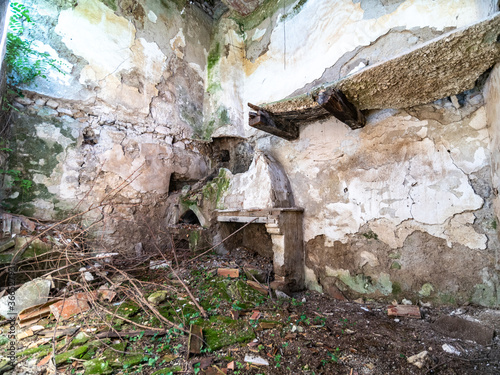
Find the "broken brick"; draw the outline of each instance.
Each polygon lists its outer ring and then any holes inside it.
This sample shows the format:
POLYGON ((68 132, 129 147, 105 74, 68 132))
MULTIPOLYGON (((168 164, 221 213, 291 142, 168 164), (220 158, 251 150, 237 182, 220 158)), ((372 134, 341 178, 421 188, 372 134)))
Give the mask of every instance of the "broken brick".
POLYGON ((217 271, 217 273, 218 275, 223 277, 238 278, 239 276, 239 269, 221 268, 220 267, 217 271))
POLYGON ((251 314, 250 320, 257 320, 261 317, 261 313, 258 311, 254 310, 252 315, 251 314))
POLYGON ((56 319, 59 320, 61 317, 64 321, 72 316, 79 314, 86 311, 91 308, 87 302, 88 298, 84 293, 79 293, 79 294, 51 305, 50 309, 56 319))
POLYGON ((392 305, 388 307, 388 316, 410 317, 413 318, 421 318, 421 315, 419 307, 414 305, 392 305))
POLYGON ((37 367, 41 367, 47 364, 51 358, 52 356, 52 352, 50 353, 43 358, 43 359, 38 362, 37 367))

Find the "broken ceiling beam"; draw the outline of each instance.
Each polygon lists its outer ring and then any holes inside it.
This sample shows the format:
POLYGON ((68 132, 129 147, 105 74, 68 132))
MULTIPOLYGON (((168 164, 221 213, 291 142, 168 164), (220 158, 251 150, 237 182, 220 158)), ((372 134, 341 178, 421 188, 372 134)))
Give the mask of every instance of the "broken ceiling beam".
POLYGON ((274 112, 248 103, 249 107, 258 112, 249 112, 249 124, 250 126, 288 140, 296 140, 299 136, 299 127, 300 123, 306 123, 326 118, 332 115, 353 129, 361 128, 365 125, 366 121, 364 116, 358 108, 350 102, 340 90, 332 87, 318 92, 307 100, 308 105, 300 107, 291 106, 287 110, 281 106, 280 111, 274 112))
POLYGON ((366 123, 366 120, 364 116, 358 108, 350 102, 340 90, 334 88, 330 88, 319 92, 314 99, 324 109, 336 118, 353 129, 363 128, 366 123))
POLYGON ((250 107, 258 112, 249 112, 249 125, 255 128, 269 133, 288 140, 293 140, 298 139, 299 133, 297 124, 291 122, 286 119, 279 119, 269 112, 248 102, 249 107, 250 107))
MULTIPOLYGON (((273 103, 263 104, 259 107, 260 111, 269 115, 278 125, 285 120, 294 124, 319 120, 332 115, 355 129, 363 126, 365 120, 360 111, 365 110, 389 108, 406 108, 429 103, 442 98, 460 93, 473 88, 478 78, 496 63, 500 61, 500 12, 493 15, 477 23, 451 31, 415 47, 403 54, 365 68, 336 82, 325 83, 313 89, 310 93, 284 99, 273 103)), ((261 130, 267 131, 264 126, 261 130)))

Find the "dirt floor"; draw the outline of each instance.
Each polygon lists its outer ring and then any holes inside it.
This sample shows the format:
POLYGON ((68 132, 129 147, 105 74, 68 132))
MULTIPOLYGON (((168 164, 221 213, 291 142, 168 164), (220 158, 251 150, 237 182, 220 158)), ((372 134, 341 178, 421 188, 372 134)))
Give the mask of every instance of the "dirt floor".
MULTIPOLYGON (((186 290, 168 269, 148 270, 139 272, 144 294, 148 296, 164 287, 165 300, 157 302, 156 309, 165 318, 180 325, 180 330, 164 324, 144 307, 130 301, 131 284, 125 282, 111 303, 92 301, 93 308, 57 324, 71 331, 53 342, 36 334, 19 341, 17 366, 7 373, 22 374, 55 373, 51 353, 56 348, 57 373, 86 374, 170 374, 183 373, 206 374, 422 374, 500 374, 500 337, 493 337, 493 330, 500 328, 500 311, 471 306, 451 307, 420 307, 421 318, 388 317, 386 304, 371 302, 362 303, 339 301, 319 292, 307 291, 283 298, 264 296, 247 285, 244 270, 251 266, 264 271, 260 275, 272 271, 272 266, 268 260, 239 247, 225 255, 208 255, 186 264, 189 254, 179 254, 180 267, 177 273, 209 316, 205 320, 186 290), (194 326, 203 330, 203 342, 196 344, 196 337, 183 332, 194 326), (218 277, 217 269, 238 269, 239 277, 218 277), (116 316, 99 314, 95 302, 114 312, 116 316), (456 326, 452 327, 439 320, 445 317, 453 317, 456 326), (165 329, 153 335, 146 327, 165 329), (118 337, 102 337, 112 329, 118 337), (412 363, 412 357, 420 354, 422 360, 412 363), (482 344, 459 337, 478 339, 482 344), (188 345, 194 353, 188 354, 188 345)), ((35 324, 52 329, 56 324, 50 316, 35 324)))

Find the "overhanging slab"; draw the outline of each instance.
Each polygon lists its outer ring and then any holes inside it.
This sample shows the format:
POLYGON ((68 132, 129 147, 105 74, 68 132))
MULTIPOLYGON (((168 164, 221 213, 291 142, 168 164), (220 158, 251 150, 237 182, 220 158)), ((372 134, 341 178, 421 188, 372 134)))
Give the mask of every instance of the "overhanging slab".
POLYGON ((333 115, 354 129, 364 126, 364 118, 360 111, 364 110, 388 108, 405 108, 429 103, 438 99, 463 92, 474 87, 478 77, 500 60, 500 11, 477 23, 449 32, 416 47, 403 54, 365 68, 336 82, 326 83, 313 89, 310 93, 258 106, 259 110, 266 113, 268 118, 272 119, 276 128, 292 129, 285 139, 296 139, 291 134, 297 137, 296 130, 300 123, 315 121, 333 115), (330 99, 333 93, 335 97, 330 99))

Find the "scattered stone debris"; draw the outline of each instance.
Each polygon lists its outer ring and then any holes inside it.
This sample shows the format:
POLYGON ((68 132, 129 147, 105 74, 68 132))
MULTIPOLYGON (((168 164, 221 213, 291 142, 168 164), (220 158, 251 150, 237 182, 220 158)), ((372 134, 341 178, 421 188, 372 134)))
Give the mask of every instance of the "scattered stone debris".
POLYGON ((249 355, 246 355, 244 359, 245 362, 250 363, 255 365, 268 366, 269 366, 269 362, 265 359, 261 357, 249 355))
POLYGON ((428 353, 427 351, 423 351, 415 355, 411 356, 407 358, 408 363, 412 364, 418 367, 418 368, 422 368, 424 366, 428 353))
MULTIPOLYGON (((255 273, 247 274, 248 268, 265 269, 262 265, 265 261, 247 251, 222 255, 208 255, 188 267, 150 269, 149 258, 134 276, 113 270, 115 265, 104 262, 92 283, 80 278, 58 286, 47 280, 50 291, 48 300, 20 311, 17 322, 19 329, 16 372, 30 374, 41 373, 110 374, 142 373, 154 375, 183 373, 214 374, 381 374, 391 373, 418 374, 423 372, 465 374, 496 374, 499 370, 500 340, 488 330, 488 347, 478 341, 457 337, 452 346, 449 342, 450 333, 435 333, 449 317, 450 309, 397 305, 391 306, 371 300, 355 302, 341 301, 326 294, 310 291, 288 295, 266 288, 268 272, 264 284, 255 273), (450 362, 450 354, 460 360, 450 362), (226 274, 217 270, 232 270, 226 274)), ((7 353, 7 324, 0 339, 0 349, 7 353)), ((0 371, 13 371, 6 360, 0 367, 0 371)), ((469 305, 468 316, 475 311, 469 305)), ((74 267, 77 276, 81 267, 74 267)), ((183 254, 177 254, 181 263, 183 254)))
POLYGON ((458 355, 458 357, 461 353, 456 348, 451 345, 447 344, 443 344, 442 347, 442 349, 446 352, 451 354, 458 355))

